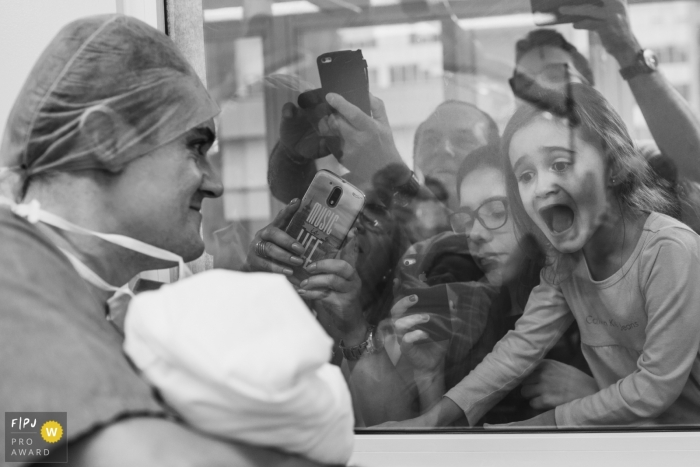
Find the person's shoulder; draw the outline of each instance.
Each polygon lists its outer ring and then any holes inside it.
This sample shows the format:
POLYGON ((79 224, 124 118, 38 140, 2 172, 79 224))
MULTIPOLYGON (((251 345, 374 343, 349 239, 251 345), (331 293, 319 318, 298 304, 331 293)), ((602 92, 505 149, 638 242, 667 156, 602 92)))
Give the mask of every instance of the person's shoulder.
POLYGON ((675 243, 681 243, 696 248, 700 248, 700 236, 692 229, 687 225, 682 222, 667 215, 656 212, 651 212, 645 222, 643 229, 648 232, 649 236, 647 243, 647 247, 666 242, 675 243))
MULTIPOLYGON (((0 265, 0 355, 0 374, 4 375, 0 388, 0 404, 8 410, 17 411, 37 410, 70 412, 71 429, 67 437, 79 436, 99 424, 124 414, 137 412, 162 413, 162 409, 152 395, 151 388, 135 373, 122 353, 121 337, 105 318, 105 304, 97 298, 64 255, 32 224, 0 207, 0 265)), ((0 437, 4 436, 4 429, 0 427, 0 437)))
POLYGON ((649 273, 652 269, 660 267, 667 267, 674 270, 685 270, 684 265, 700 264, 700 236, 689 227, 676 219, 660 213, 651 212, 645 223, 644 228, 647 234, 641 251, 641 268, 649 273))
POLYGON ((6 207, 0 205, 0 236, 2 240, 0 244, 0 262, 3 266, 0 270, 0 293, 6 300, 0 304, 0 309, 3 309, 3 305, 10 306, 10 296, 17 298, 21 296, 23 301, 37 300, 39 296, 46 296, 66 288, 69 283, 71 288, 80 285, 80 279, 70 262, 51 241, 37 227, 26 220, 15 215, 6 207))
MULTIPOLYGON (((41 254, 60 255, 58 250, 36 227, 26 220, 17 216, 6 206, 0 204, 0 231, 2 234, 2 242, 0 242, 0 256, 32 253, 30 254, 34 255, 41 254)), ((2 263, 6 264, 5 259, 2 263)))
POLYGON ((4 205, 0 204, 0 229, 6 230, 19 231, 28 232, 26 231, 31 231, 31 225, 27 221, 20 218, 13 213, 9 206, 4 205))

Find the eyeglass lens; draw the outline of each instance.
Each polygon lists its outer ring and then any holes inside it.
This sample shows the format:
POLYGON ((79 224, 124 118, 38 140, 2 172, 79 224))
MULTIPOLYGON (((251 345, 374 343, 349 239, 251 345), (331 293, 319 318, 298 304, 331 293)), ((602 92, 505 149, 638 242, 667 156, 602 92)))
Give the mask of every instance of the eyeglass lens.
POLYGON ((504 200, 492 200, 482 205, 472 214, 466 211, 461 211, 456 213, 451 216, 451 222, 453 230, 458 233, 469 233, 473 228, 475 219, 479 219, 480 223, 486 228, 490 230, 498 229, 506 223, 508 214, 504 200))

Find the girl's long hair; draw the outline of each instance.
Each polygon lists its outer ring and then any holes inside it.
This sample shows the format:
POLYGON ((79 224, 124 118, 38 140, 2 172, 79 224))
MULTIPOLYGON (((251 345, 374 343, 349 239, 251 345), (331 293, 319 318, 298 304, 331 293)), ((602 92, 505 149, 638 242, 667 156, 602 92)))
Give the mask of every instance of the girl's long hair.
POLYGON ((580 137, 589 143, 601 148, 615 178, 612 191, 623 212, 640 213, 644 211, 653 211, 678 217, 678 202, 659 184, 656 176, 635 146, 622 120, 605 98, 596 90, 586 84, 572 83, 570 98, 572 103, 569 107, 571 113, 567 116, 555 116, 534 106, 524 105, 517 110, 506 126, 502 141, 502 154, 506 177, 507 192, 516 227, 521 234, 532 233, 554 258, 561 256, 554 252, 545 236, 526 213, 519 192, 518 183, 510 163, 509 151, 513 135, 539 118, 552 120, 579 132, 580 137))

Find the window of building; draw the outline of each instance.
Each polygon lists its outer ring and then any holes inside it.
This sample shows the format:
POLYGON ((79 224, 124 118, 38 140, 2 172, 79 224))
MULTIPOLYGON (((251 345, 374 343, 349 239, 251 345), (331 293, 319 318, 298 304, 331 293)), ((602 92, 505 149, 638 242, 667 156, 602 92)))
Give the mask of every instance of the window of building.
MULTIPOLYGON (((294 197, 303 196, 315 171, 324 168, 346 178, 366 194, 365 206, 354 224, 364 239, 355 268, 362 286, 354 299, 360 324, 352 342, 358 346, 371 338, 374 350, 356 360, 339 346, 350 338, 344 330, 327 325, 336 344, 334 358, 352 387, 362 450, 379 452, 389 438, 410 453, 416 430, 446 437, 467 435, 484 442, 504 443, 506 424, 550 417, 541 446, 563 433, 550 425, 553 419, 576 437, 587 431, 622 440, 625 433, 642 433, 638 439, 654 439, 653 430, 677 430, 694 434, 700 418, 693 374, 678 385, 683 396, 656 413, 657 401, 639 395, 649 412, 644 416, 627 405, 637 381, 658 373, 644 365, 656 356, 643 352, 655 322, 639 311, 654 299, 642 295, 629 271, 642 269, 628 250, 604 273, 593 266, 584 246, 601 227, 593 208, 579 207, 573 188, 550 205, 526 204, 528 185, 576 166, 571 156, 589 143, 576 128, 582 115, 573 113, 594 98, 613 111, 645 158, 639 165, 658 171, 653 191, 674 197, 669 204, 656 204, 697 231, 700 223, 689 210, 674 211, 677 183, 656 163, 662 158, 690 182, 700 182, 700 168, 687 163, 686 154, 653 139, 660 123, 644 117, 661 109, 641 106, 596 33, 574 28, 568 23, 538 27, 528 6, 505 0, 460 2, 350 0, 346 2, 312 2, 319 11, 275 16, 274 2, 253 21, 242 17, 204 21, 209 88, 221 98, 220 151, 226 189, 217 226, 239 224, 244 246, 294 197), (303 147, 282 132, 281 106, 322 85, 316 58, 325 52, 360 49, 367 64, 368 90, 383 103, 394 147, 388 156, 381 147, 351 147, 360 134, 324 132, 315 119, 305 123, 322 144, 303 147), (552 163, 544 169, 532 160, 541 140, 556 139, 564 151, 547 150, 552 163), (415 173, 421 189, 408 195, 402 192, 406 172, 391 173, 382 158, 415 173), (521 123, 513 135, 514 115, 542 123, 538 135, 522 138, 529 126, 521 123), (571 261, 569 270, 550 269, 550 248, 560 252, 558 265, 571 261), (428 418, 447 398, 448 422, 428 418), (543 266, 550 289, 538 287, 543 266), (504 135, 514 145, 501 154, 504 135), (570 234, 575 248, 558 239, 570 234), (512 226, 532 229, 529 236, 512 226), (518 375, 538 369, 524 380, 518 375), (566 283, 571 274, 580 282, 566 283), (556 300, 568 300, 568 310, 556 300)), ((700 115, 697 21, 676 22, 677 18, 700 18, 700 5, 695 2, 630 2, 629 13, 633 30, 641 46, 656 51, 664 78, 680 92, 692 114, 700 115)), ((613 126, 611 113, 597 119, 601 132, 613 126)), ((217 11, 225 1, 203 0, 205 11, 217 11)), ((620 181, 598 180, 602 191, 620 181)), ((679 339, 693 340, 679 328, 673 328, 679 339)), ((322 317, 324 308, 318 303, 309 303, 322 317)), ((643 441, 624 449, 644 450, 643 441)), ((642 222, 635 245, 646 231, 642 222)))
POLYGON ((424 80, 429 77, 429 73, 427 70, 423 70, 416 64, 411 64, 407 65, 398 65, 390 67, 390 80, 392 84, 410 83, 424 80))
POLYGON ((680 47, 677 45, 669 45, 658 48, 657 55, 660 63, 680 63, 688 61, 688 56, 686 51, 684 47, 680 47))

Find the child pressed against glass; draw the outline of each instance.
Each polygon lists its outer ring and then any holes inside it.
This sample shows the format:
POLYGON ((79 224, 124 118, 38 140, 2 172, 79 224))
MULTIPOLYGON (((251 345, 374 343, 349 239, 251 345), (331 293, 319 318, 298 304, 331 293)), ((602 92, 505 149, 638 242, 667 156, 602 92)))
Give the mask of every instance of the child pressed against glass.
POLYGON ((540 285, 533 290, 515 330, 504 337, 478 367, 448 393, 434 409, 413 422, 422 425, 445 425, 464 414, 472 426, 498 401, 529 374, 575 318, 580 329, 583 351, 600 391, 570 401, 536 417, 513 425, 571 427, 687 424, 700 424, 700 238, 688 227, 661 212, 673 212, 674 206, 655 184, 645 163, 636 150, 620 118, 598 92, 584 85, 572 85, 575 124, 533 108, 519 108, 504 132, 504 152, 507 169, 506 181, 514 218, 519 229, 539 236, 550 248, 550 260, 542 271, 540 285))

